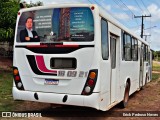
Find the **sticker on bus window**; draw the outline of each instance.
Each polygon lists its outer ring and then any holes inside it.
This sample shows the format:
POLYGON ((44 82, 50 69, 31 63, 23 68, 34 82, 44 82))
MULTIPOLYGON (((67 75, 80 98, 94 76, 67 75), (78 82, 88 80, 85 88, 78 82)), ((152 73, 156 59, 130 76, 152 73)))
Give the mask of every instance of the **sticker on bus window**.
POLYGON ((44 42, 46 43, 63 41, 67 42, 80 41, 93 41, 94 39, 94 23, 92 11, 91 12, 90 8, 84 7, 73 7, 69 8, 58 8, 39 10, 23 12, 20 17, 18 24, 17 38, 17 42, 44 42))

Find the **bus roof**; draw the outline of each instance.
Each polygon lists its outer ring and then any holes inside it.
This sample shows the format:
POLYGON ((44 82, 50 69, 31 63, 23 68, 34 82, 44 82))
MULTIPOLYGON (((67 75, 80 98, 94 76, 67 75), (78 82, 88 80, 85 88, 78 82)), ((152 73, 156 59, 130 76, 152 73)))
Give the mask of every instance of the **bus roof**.
POLYGON ((49 5, 39 6, 28 8, 19 9, 21 10, 19 12, 31 11, 36 10, 48 9, 53 8, 58 8, 71 7, 90 7, 94 5, 95 6, 97 5, 94 4, 53 4, 49 5))

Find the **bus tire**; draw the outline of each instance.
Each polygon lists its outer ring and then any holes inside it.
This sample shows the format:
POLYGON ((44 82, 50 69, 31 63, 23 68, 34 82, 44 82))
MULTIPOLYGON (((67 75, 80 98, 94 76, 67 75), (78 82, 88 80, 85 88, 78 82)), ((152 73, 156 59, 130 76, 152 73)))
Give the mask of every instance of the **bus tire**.
POLYGON ((122 108, 126 108, 126 107, 128 103, 129 98, 129 94, 130 86, 128 82, 126 84, 124 95, 123 101, 121 102, 121 106, 122 108))

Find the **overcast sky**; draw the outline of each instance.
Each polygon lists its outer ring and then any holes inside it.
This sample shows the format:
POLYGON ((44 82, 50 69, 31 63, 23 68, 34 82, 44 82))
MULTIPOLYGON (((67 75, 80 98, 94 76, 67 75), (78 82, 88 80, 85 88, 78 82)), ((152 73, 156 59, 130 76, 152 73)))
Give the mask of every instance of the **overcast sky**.
POLYGON ((92 3, 100 5, 104 8, 114 17, 123 24, 130 29, 132 29, 136 34, 140 36, 141 32, 141 18, 134 18, 134 15, 138 16, 145 15, 150 15, 150 13, 152 17, 150 18, 144 18, 144 35, 150 35, 152 36, 147 36, 147 41, 151 44, 151 48, 154 50, 160 50, 160 36, 159 38, 160 32, 160 1, 158 0, 25 0, 28 4, 31 1, 34 3, 38 1, 44 2, 42 3, 45 5, 49 4, 64 3, 88 3, 92 2, 92 3))

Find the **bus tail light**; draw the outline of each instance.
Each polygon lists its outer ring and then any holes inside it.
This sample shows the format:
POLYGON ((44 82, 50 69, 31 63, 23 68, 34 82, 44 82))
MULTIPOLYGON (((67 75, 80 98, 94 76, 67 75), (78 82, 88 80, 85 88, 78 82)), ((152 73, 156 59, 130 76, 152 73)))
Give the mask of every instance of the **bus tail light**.
POLYGON ((21 88, 23 86, 21 82, 18 82, 17 85, 18 88, 21 88))
POLYGON ((17 88, 17 89, 22 90, 24 90, 24 88, 20 77, 19 72, 17 67, 13 67, 13 76, 15 84, 17 88))
POLYGON ((93 6, 91 6, 91 10, 94 10, 96 8, 93 6))
POLYGON ((91 79, 95 79, 96 75, 96 73, 94 72, 90 72, 89 76, 91 79))
POLYGON ((15 80, 18 81, 20 80, 20 77, 19 76, 15 76, 15 80))
POLYGON ((98 75, 98 70, 96 69, 92 70, 91 69, 88 75, 87 80, 83 89, 82 93, 80 94, 85 95, 91 95, 93 91, 96 84, 97 79, 98 75))
POLYGON ((18 12, 18 15, 20 15, 20 12, 18 12))
POLYGON ((89 86, 93 86, 94 84, 94 80, 90 79, 88 82, 88 84, 89 86))
POLYGON ((91 87, 87 86, 86 86, 84 92, 84 93, 88 93, 87 94, 91 92, 91 87))

